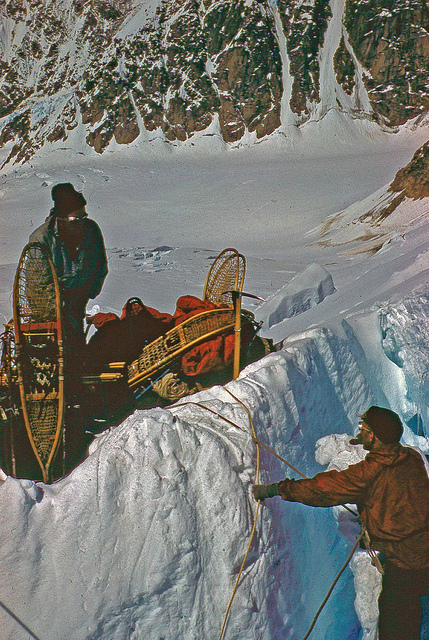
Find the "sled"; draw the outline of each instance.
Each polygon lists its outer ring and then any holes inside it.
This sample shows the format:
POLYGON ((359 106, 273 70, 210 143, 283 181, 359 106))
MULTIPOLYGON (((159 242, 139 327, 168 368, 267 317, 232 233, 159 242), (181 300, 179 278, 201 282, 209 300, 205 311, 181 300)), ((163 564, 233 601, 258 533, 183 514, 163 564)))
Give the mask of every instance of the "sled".
POLYGON ((30 243, 24 249, 20 258, 14 282, 13 303, 17 380, 20 396, 23 420, 31 446, 42 472, 44 482, 49 482, 51 478, 50 468, 58 449, 63 429, 65 401, 64 402, 63 350, 61 316, 61 298, 57 276, 48 249, 38 243, 30 243))
MULTIPOLYGON (((259 326, 251 312, 241 310, 241 299, 246 259, 234 249, 225 249, 213 262, 205 282, 202 301, 192 296, 197 306, 182 307, 183 317, 179 314, 176 320, 178 324, 144 346, 136 359, 129 364, 121 361, 88 365, 78 373, 73 403, 65 400, 64 362, 60 289, 49 251, 40 243, 30 243, 23 250, 15 277, 13 297, 13 320, 5 326, 5 332, 0 338, 2 347, 0 373, 0 460, 2 468, 15 477, 23 477, 51 482, 75 466, 86 448, 79 438, 80 431, 96 434, 99 422, 106 426, 116 424, 133 410, 137 402, 149 405, 159 400, 149 395, 141 398, 149 390, 169 400, 153 387, 169 373, 198 386, 216 384, 222 379, 230 379, 233 352, 234 356, 234 376, 242 345, 247 357, 256 359, 267 354, 267 345, 262 345, 264 353, 260 353, 261 346, 255 339, 259 326), (211 353, 221 354, 217 361, 209 359, 211 353)), ((66 379, 68 390, 74 388, 66 379)))
POLYGON ((199 344, 210 340, 218 335, 236 332, 236 350, 239 354, 234 357, 234 370, 236 370, 240 354, 239 344, 242 320, 247 323, 253 322, 253 314, 241 311, 241 307, 238 303, 239 295, 242 289, 245 271, 245 258, 234 249, 229 248, 222 251, 213 263, 208 273, 204 287, 202 301, 207 300, 220 306, 218 308, 203 312, 186 320, 146 346, 141 354, 128 368, 128 383, 131 389, 142 384, 152 377, 157 376, 166 369, 183 354, 199 344))
POLYGON ((235 317, 233 309, 226 308, 210 310, 194 316, 170 330, 164 335, 149 344, 143 349, 142 353, 128 368, 128 384, 132 388, 159 372, 186 351, 202 342, 234 328, 235 317))

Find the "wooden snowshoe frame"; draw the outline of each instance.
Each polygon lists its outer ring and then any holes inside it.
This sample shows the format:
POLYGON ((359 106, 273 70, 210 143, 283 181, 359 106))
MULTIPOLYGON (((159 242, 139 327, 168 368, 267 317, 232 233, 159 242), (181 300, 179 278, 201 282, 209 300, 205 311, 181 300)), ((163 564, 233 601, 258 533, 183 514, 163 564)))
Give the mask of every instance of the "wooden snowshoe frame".
POLYGON ((128 368, 128 383, 130 387, 134 387, 164 369, 179 356, 196 345, 222 333, 230 331, 234 328, 235 315, 233 309, 225 308, 210 310, 196 315, 170 330, 164 335, 149 344, 143 349, 142 353, 128 368))
POLYGON ((244 256, 232 248, 227 248, 220 253, 214 261, 208 273, 205 283, 203 293, 203 300, 208 300, 215 303, 233 304, 233 296, 232 291, 241 292, 243 285, 246 265, 244 256))
POLYGON ((22 252, 14 281, 13 302, 16 360, 23 417, 27 433, 34 453, 42 471, 44 482, 50 482, 50 467, 56 455, 62 434, 64 414, 64 368, 61 314, 61 298, 59 285, 54 266, 48 249, 40 243, 29 243, 22 252))
POLYGON ((227 248, 221 252, 212 265, 207 276, 203 294, 203 300, 207 299, 213 302, 223 302, 234 306, 235 316, 234 330, 235 338, 234 355, 233 376, 235 380, 238 377, 240 368, 241 334, 241 295, 244 280, 245 270, 245 257, 232 248, 227 248))
MULTIPOLYGON (((212 264, 206 279, 203 294, 203 299, 214 303, 228 305, 222 308, 206 311, 191 317, 145 347, 142 353, 128 368, 128 383, 131 388, 141 384, 149 378, 167 368, 176 358, 197 345, 223 333, 227 334, 232 332, 236 329, 237 321, 237 310, 233 302, 233 295, 232 291, 241 292, 245 273, 245 258, 234 249, 229 248, 222 251, 212 264)), ((244 317, 245 321, 249 322, 253 321, 253 314, 245 312, 244 317)))

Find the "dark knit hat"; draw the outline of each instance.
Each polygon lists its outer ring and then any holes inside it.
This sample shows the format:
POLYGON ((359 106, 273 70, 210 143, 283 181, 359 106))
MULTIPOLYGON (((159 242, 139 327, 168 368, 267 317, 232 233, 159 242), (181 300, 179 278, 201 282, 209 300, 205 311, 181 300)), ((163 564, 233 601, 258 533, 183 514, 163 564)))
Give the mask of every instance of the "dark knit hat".
POLYGON ((51 194, 55 204, 53 212, 60 217, 67 216, 85 207, 86 201, 82 193, 76 191, 74 187, 71 183, 58 183, 52 189, 51 194))
POLYGON ((376 406, 371 406, 367 411, 360 416, 361 418, 368 426, 379 440, 385 444, 390 444, 399 442, 403 432, 403 425, 398 415, 394 412, 392 410, 376 406))

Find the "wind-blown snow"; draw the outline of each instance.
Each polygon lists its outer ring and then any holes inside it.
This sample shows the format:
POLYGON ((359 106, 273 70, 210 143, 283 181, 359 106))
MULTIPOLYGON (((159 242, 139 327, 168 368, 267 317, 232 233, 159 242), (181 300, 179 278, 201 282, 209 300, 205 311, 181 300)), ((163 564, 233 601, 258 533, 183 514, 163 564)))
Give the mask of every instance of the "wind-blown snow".
MULTIPOLYGON (((406 425, 404 441, 429 453, 428 315, 429 309, 426 201, 403 205, 400 228, 380 227, 381 251, 365 253, 365 240, 357 241, 352 221, 365 212, 360 200, 379 190, 378 203, 394 166, 391 154, 320 157, 273 155, 243 150, 234 155, 193 158, 185 155, 133 163, 119 155, 85 159, 78 165, 46 162, 8 171, 0 176, 2 264, 0 274, 0 313, 10 318, 10 294, 17 257, 31 230, 48 213, 50 185, 68 179, 84 190, 90 214, 105 230, 111 269, 102 293, 91 305, 118 312, 129 296, 136 295, 164 312, 173 310, 176 297, 185 293, 200 294, 212 258, 224 247, 234 245, 248 257, 244 290, 280 302, 295 296, 303 302, 309 290, 317 291, 321 283, 332 283, 311 306, 303 303, 290 318, 282 309, 271 328, 266 320, 260 333, 277 341, 281 349, 244 370, 237 381, 201 392, 167 408, 136 412, 120 426, 95 438, 88 458, 67 477, 49 486, 3 476, 0 486, 0 623, 4 640, 193 640, 218 637, 248 541, 256 508, 250 489, 256 479, 256 449, 247 408, 259 439, 308 476, 330 465, 340 469, 363 456, 362 450, 347 443, 357 426, 357 415, 374 402, 397 410, 406 425), (345 211, 330 235, 321 239, 317 231, 330 213, 345 211), (335 245, 335 233, 351 241, 356 252, 344 254, 345 244, 335 245)), ((225 640, 301 640, 356 537, 355 523, 343 509, 314 509, 277 498, 265 501, 225 631, 225 640)), ((365 552, 358 551, 337 585, 311 636, 316 640, 374 640, 380 579, 365 552)), ((260 482, 272 482, 295 473, 262 447, 260 482)), ((398 151, 397 162, 414 151, 411 137, 398 151)), ((244 298, 243 305, 268 319, 263 306, 244 298)))

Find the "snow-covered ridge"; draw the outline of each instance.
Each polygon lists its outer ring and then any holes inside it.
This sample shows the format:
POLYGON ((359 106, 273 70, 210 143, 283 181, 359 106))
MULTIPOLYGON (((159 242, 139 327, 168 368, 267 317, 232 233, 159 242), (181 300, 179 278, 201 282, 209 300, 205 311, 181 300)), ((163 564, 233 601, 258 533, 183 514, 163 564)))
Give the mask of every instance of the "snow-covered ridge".
MULTIPOLYGON (((357 415, 371 403, 390 404, 412 426, 406 428, 405 441, 428 448, 427 430, 428 417, 420 412, 417 394, 427 392, 419 384, 429 333, 421 330, 429 311, 429 297, 423 291, 397 306, 390 306, 336 327, 313 329, 284 341, 283 349, 248 367, 235 382, 198 393, 171 407, 134 413, 119 427, 98 437, 87 460, 66 478, 49 486, 7 477, 0 485, 2 508, 0 516, 0 602, 15 616, 0 608, 1 631, 8 640, 28 638, 24 624, 35 637, 45 640, 140 640, 150 637, 184 639, 217 637, 247 544, 256 506, 249 489, 256 478, 256 448, 246 406, 258 437, 308 476, 322 469, 318 462, 340 466, 356 460, 346 434, 332 439, 331 433, 352 434, 357 426, 357 415)), ((315 612, 350 549, 350 526, 339 513, 274 500, 265 503, 225 632, 225 639, 246 640, 299 639, 304 635, 315 612)), ((318 622, 316 638, 335 640, 359 636, 360 621, 369 640, 376 624, 374 608, 365 598, 374 596, 380 582, 364 556, 357 555, 352 566, 358 599, 355 613, 353 575, 346 571, 318 622)), ((292 473, 266 450, 261 450, 261 482, 274 481, 292 473)))
POLYGON ((291 281, 285 285, 260 306, 258 308, 255 315, 256 320, 264 322, 264 327, 269 328, 281 322, 287 318, 303 313, 311 307, 316 305, 323 301, 325 297, 334 293, 335 289, 331 275, 321 265, 311 264, 302 272, 293 277, 291 281))

